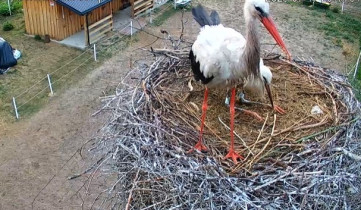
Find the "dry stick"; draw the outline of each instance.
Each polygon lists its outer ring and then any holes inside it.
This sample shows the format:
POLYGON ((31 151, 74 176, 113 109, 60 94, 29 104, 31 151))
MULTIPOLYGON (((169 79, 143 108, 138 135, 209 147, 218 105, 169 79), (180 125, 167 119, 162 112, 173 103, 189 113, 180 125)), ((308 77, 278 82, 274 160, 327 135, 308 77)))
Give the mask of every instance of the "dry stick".
MULTIPOLYGON (((248 150, 253 156, 254 154, 251 149, 247 146, 246 142, 234 131, 233 130, 234 135, 238 137, 242 142, 243 144, 248 150)), ((219 115, 218 118, 222 125, 223 125, 229 130, 230 130, 230 126, 229 128, 221 119, 219 115)))
POLYGON ((300 142, 306 140, 320 135, 324 133, 326 133, 332 130, 345 126, 347 126, 361 119, 359 118, 361 117, 358 117, 348 122, 341 124, 337 126, 333 126, 326 129, 322 131, 312 134, 308 136, 303 137, 297 140, 296 142, 300 142))
POLYGON ((136 185, 136 181, 138 178, 139 173, 140 169, 138 169, 138 170, 135 177, 133 181, 132 187, 129 193, 128 199, 125 209, 128 210, 129 210, 132 198, 132 194, 134 189, 136 185))
POLYGON ((304 121, 305 120, 311 116, 308 116, 298 121, 291 126, 278 132, 275 134, 274 135, 276 136, 283 133, 287 132, 291 130, 297 125, 304 121))
MULTIPOLYGON (((310 117, 311 116, 308 116, 300 120, 291 126, 285 129, 284 129, 277 133, 272 135, 272 137, 274 137, 279 136, 279 135, 287 132, 291 132, 295 130, 292 129, 295 129, 300 130, 298 126, 297 128, 296 125, 310 117)), ((266 137, 262 139, 257 142, 257 143, 261 143, 267 140, 268 138, 266 137)), ((255 143, 251 145, 252 146, 254 146, 255 143)), ((305 123, 303 124, 301 125, 303 125, 307 124, 305 123)))
POLYGON ((300 166, 296 168, 289 172, 284 174, 284 175, 281 176, 276 179, 272 179, 271 181, 264 184, 253 189, 252 191, 256 191, 260 189, 270 185, 282 179, 287 176, 296 171, 300 168, 302 167, 300 166))
POLYGON ((328 123, 327 119, 327 115, 324 119, 317 123, 313 124, 300 126, 293 129, 292 131, 296 131, 306 129, 312 128, 324 125, 328 123))
POLYGON ((267 112, 267 115, 262 127, 260 131, 256 141, 253 145, 252 150, 254 150, 256 145, 257 145, 258 142, 263 132, 265 126, 267 122, 269 116, 267 112))
POLYGON ((332 150, 337 151, 338 151, 342 152, 346 155, 352 159, 354 159, 356 161, 361 161, 361 156, 355 154, 350 152, 349 151, 345 149, 340 147, 337 147, 332 150))
POLYGON ((267 147, 269 144, 271 140, 275 129, 276 123, 276 114, 274 114, 274 120, 271 134, 268 141, 264 146, 260 152, 255 156, 254 157, 250 162, 248 165, 249 165, 249 169, 251 167, 256 160, 263 152, 267 147))
POLYGON ((183 39, 184 33, 184 10, 182 10, 181 26, 181 32, 178 43, 177 47, 177 49, 183 39))
POLYGON ((334 99, 331 94, 327 92, 327 95, 331 98, 333 105, 334 122, 334 124, 335 126, 338 122, 338 115, 336 103, 334 99))
POLYGON ((136 114, 137 114, 137 112, 134 106, 134 99, 138 89, 140 85, 139 83, 135 88, 131 99, 133 112, 136 114))
POLYGON ((283 145, 287 146, 286 145, 290 147, 293 146, 301 147, 302 145, 302 147, 305 145, 301 144, 303 145, 297 144, 298 145, 290 144, 279 144, 282 142, 292 133, 289 133, 284 137, 274 146, 268 151, 259 158, 260 159, 264 158, 265 157, 269 154, 273 152, 275 148, 279 146, 283 145))
POLYGON ((153 204, 147 207, 140 209, 143 210, 149 209, 154 207, 155 207, 155 206, 165 202, 178 196, 179 195, 176 195, 170 198, 168 198, 164 200, 153 204))
POLYGON ((306 129, 317 127, 324 125, 328 123, 327 118, 327 116, 324 118, 319 122, 314 124, 306 125, 305 124, 307 123, 302 124, 302 125, 297 127, 293 126, 290 127, 281 131, 280 132, 273 135, 273 137, 289 131, 296 131, 306 129))

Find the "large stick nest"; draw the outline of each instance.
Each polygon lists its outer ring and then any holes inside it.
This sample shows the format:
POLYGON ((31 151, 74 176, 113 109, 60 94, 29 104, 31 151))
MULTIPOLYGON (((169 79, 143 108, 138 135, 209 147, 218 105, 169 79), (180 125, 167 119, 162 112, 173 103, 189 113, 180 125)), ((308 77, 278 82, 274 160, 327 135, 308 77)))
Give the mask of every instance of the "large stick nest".
MULTIPOLYGON (((114 95, 104 98, 104 110, 111 110, 112 118, 109 124, 101 130, 96 147, 105 154, 104 159, 108 162, 97 168, 116 173, 118 177, 117 181, 111 186, 106 199, 103 203, 119 209, 159 209, 180 208, 184 209, 255 208, 275 209, 280 208, 334 209, 360 206, 360 193, 361 156, 360 129, 360 105, 354 95, 346 77, 328 69, 315 66, 311 63, 296 61, 286 61, 278 57, 266 58, 266 65, 270 66, 273 73, 272 89, 276 103, 288 111, 283 116, 274 112, 269 107, 257 105, 247 106, 237 103, 237 106, 256 111, 265 119, 261 122, 242 113, 237 113, 235 122, 236 150, 244 156, 244 160, 235 165, 229 160, 222 160, 229 147, 229 108, 224 105, 226 90, 210 90, 209 105, 206 121, 204 141, 210 151, 206 153, 195 152, 187 153, 198 140, 202 101, 204 87, 193 80, 187 53, 189 46, 179 47, 179 41, 174 50, 152 50, 154 57, 152 63, 135 66, 124 79, 114 95), (322 113, 312 115, 311 110, 315 106, 319 107, 322 113)), ((265 98, 261 102, 268 103, 265 98)))

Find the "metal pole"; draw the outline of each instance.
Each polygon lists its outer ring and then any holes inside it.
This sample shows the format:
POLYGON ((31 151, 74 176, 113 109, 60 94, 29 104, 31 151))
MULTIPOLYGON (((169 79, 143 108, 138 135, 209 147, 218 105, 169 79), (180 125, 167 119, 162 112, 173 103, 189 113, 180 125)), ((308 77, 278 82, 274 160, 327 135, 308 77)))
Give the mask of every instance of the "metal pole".
POLYGON ((94 60, 97 61, 97 55, 96 50, 96 46, 94 43, 93 48, 94 56, 94 60))
POLYGON ((353 78, 355 79, 357 73, 360 60, 361 55, 361 51, 360 49, 360 53, 357 60, 354 73, 353 78))
POLYGON ((130 33, 131 37, 133 34, 133 24, 131 19, 130 26, 131 28, 130 33))
POLYGON ((54 95, 53 90, 51 82, 50 76, 51 75, 47 74, 48 81, 51 94, 52 97, 53 93, 54 95))
POLYGON ((8 0, 9 14, 12 15, 11 11, 10 0, 8 0))
POLYGON ((13 97, 13 101, 12 99, 13 105, 15 112, 16 119, 19 119, 19 116, 17 108, 16 103, 15 97, 13 97))

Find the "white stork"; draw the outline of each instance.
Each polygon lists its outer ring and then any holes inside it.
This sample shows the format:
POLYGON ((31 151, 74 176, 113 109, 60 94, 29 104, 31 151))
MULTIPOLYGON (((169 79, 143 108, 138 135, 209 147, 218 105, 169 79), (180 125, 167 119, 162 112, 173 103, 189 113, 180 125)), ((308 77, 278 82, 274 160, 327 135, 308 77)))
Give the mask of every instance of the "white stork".
MULTIPOLYGON (((204 123, 207 107, 208 88, 217 87, 221 87, 232 88, 230 107, 230 112, 231 116, 230 123, 230 130, 231 142, 229 152, 224 158, 231 158, 236 164, 238 159, 243 159, 234 149, 234 136, 233 132, 234 126, 235 103, 236 85, 242 85, 243 88, 249 89, 264 94, 264 87, 267 91, 272 107, 276 111, 284 114, 284 110, 273 104, 272 96, 270 90, 270 85, 272 78, 272 74, 269 68, 263 65, 263 61, 260 58, 260 45, 257 33, 257 20, 261 21, 277 43, 287 55, 290 59, 290 55, 269 14, 269 4, 263 0, 246 0, 244 7, 244 14, 247 30, 246 39, 238 32, 231 28, 224 27, 220 22, 218 13, 213 10, 210 16, 201 5, 192 9, 193 18, 201 25, 201 30, 196 40, 193 45, 189 55, 194 76, 197 81, 201 80, 205 87, 204 99, 202 107, 202 114, 199 140, 194 149, 201 151, 207 150, 202 141, 204 123)), ((254 116, 260 118, 258 114, 249 110, 239 109, 254 116)))

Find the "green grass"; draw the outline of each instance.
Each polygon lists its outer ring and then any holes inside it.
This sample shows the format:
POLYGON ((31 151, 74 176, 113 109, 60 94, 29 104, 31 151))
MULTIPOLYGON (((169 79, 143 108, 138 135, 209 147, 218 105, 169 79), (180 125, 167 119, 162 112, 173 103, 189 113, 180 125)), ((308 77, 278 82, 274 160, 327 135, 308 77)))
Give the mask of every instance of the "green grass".
MULTIPOLYGON (((346 10, 342 15, 340 11, 337 7, 330 8, 330 9, 311 6, 302 5, 302 3, 292 3, 292 5, 296 5, 304 7, 310 11, 309 15, 311 15, 313 19, 309 25, 324 33, 325 37, 326 38, 332 41, 335 46, 343 47, 346 42, 355 48, 352 53, 352 62, 350 62, 349 68, 352 68, 356 62, 358 56, 361 49, 361 15, 358 13, 353 13, 346 10)), ((356 78, 357 79, 350 78, 351 83, 354 87, 355 93, 358 99, 361 100, 361 66, 360 64, 356 78)), ((356 3, 355 6, 360 12, 361 8, 361 2, 356 3)))
POLYGON ((162 13, 156 17, 153 21, 152 25, 155 26, 160 26, 167 20, 179 11, 180 10, 174 9, 174 7, 173 6, 168 3, 168 4, 165 5, 168 7, 163 13, 162 13))
MULTIPOLYGON (((12 14, 15 14, 21 11, 22 7, 22 1, 18 0, 14 0, 16 1, 11 1, 10 5, 10 9, 12 14)), ((7 3, 7 1, 1 0, 0 1, 0 15, 3 16, 9 16, 10 14, 9 7, 7 3)))
POLYGON ((361 45, 361 21, 350 15, 346 14, 333 13, 332 11, 319 9, 315 9, 326 17, 328 21, 325 22, 319 26, 318 27, 319 30, 324 31, 327 38, 332 39, 341 39, 348 41, 352 43, 358 43, 360 47, 361 45))

